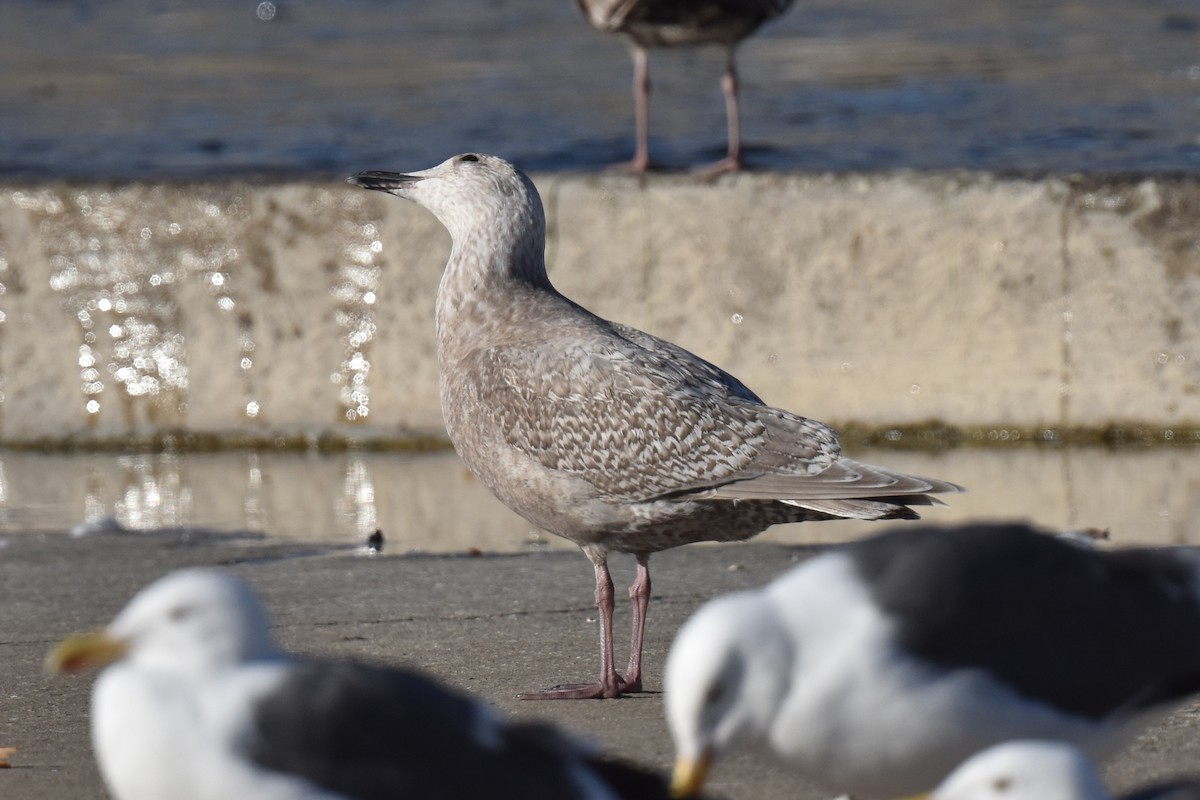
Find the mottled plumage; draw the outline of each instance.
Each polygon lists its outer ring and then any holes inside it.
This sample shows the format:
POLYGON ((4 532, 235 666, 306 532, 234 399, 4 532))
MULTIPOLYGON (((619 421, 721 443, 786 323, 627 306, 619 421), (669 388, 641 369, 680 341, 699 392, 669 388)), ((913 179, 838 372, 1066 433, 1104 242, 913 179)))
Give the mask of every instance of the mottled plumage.
POLYGON ((463 461, 506 505, 542 528, 578 543, 595 565, 602 626, 602 672, 600 685, 565 689, 557 695, 611 696, 640 688, 641 627, 650 591, 647 560, 652 552, 691 542, 742 540, 776 523, 843 518, 877 519, 917 517, 909 506, 932 503, 929 493, 958 491, 960 487, 858 463, 841 455, 836 433, 824 424, 766 405, 736 378, 678 346, 632 328, 601 319, 554 290, 544 270, 545 219, 538 193, 526 175, 494 156, 466 154, 417 174, 359 173, 351 182, 412 200, 431 210, 449 229, 454 245, 436 299, 441 402, 448 433, 463 461), (640 567, 633 587, 634 637, 629 671, 622 683, 615 674, 611 653, 612 586, 606 563, 608 551, 634 553, 640 567))
POLYGON ((92 703, 93 744, 104 780, 115 800, 393 800, 397 798, 496 799, 559 798, 579 800, 667 800, 666 778, 600 754, 561 731, 546 725, 510 723, 486 704, 452 690, 419 673, 349 661, 297 658, 280 651, 271 640, 266 613, 248 585, 226 573, 203 568, 176 571, 143 589, 103 632, 69 638, 51 655, 51 667, 70 670, 110 663, 97 680, 92 703))
POLYGON ((725 159, 709 167, 710 172, 734 170, 741 168, 741 151, 737 75, 734 52, 739 43, 767 21, 781 15, 790 7, 792 0, 577 0, 578 5, 593 27, 602 32, 621 36, 630 42, 635 71, 634 78, 635 113, 637 130, 636 155, 628 166, 632 171, 641 172, 650 166, 648 147, 648 102, 650 86, 647 49, 652 48, 714 44, 726 47, 727 63, 722 85, 726 100, 728 132, 728 153, 725 159))
POLYGON ((664 691, 667 714, 679 757, 677 784, 683 793, 701 786, 710 761, 722 753, 741 748, 764 750, 827 789, 865 797, 897 797, 930 790, 964 759, 987 747, 1016 738, 1061 739, 1102 757, 1200 688, 1200 554, 1190 549, 1097 550, 1019 524, 905 529, 829 550, 794 568, 760 590, 726 595, 705 605, 682 626, 668 658, 664 691))

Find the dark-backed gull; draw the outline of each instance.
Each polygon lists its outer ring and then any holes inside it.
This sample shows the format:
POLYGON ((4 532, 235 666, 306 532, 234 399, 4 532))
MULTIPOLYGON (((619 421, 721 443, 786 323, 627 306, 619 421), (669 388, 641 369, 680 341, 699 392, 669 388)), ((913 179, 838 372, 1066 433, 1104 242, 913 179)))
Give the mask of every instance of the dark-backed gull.
MULTIPOLYGON (((957 768, 928 796, 921 796, 922 800, 1112 800, 1101 779, 1094 762, 1078 748, 1064 742, 1044 740, 1018 740, 994 746, 973 756, 957 768)), ((1121 796, 1121 800, 1200 800, 1200 782, 1184 780, 1147 787, 1121 796)))
POLYGON ((1017 738, 1048 738, 1071 742, 1100 758, 1200 686, 1200 555, 1189 549, 1100 550, 1040 533, 1027 526, 999 524, 897 531, 825 552, 794 568, 760 590, 727 595, 709 602, 683 625, 671 649, 665 673, 665 708, 678 755, 675 788, 683 797, 702 786, 710 762, 724 750, 760 748, 826 788, 866 797, 892 797, 930 790, 964 759, 991 745, 1017 738))
POLYGON ((49 655, 49 667, 57 672, 107 664, 93 688, 91 715, 93 745, 104 781, 116 800, 285 800, 393 800, 397 798, 574 798, 594 800, 667 797, 665 778, 607 759, 549 726, 508 723, 489 707, 415 672, 344 661, 297 658, 282 652, 270 638, 266 613, 250 588, 231 574, 197 567, 172 573, 139 592, 104 631, 67 638, 49 655))

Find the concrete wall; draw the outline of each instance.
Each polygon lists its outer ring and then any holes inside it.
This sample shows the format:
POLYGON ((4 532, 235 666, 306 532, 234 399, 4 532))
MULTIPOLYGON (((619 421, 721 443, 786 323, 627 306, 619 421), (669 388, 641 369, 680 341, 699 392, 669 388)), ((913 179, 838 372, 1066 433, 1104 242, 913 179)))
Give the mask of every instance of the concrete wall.
MULTIPOLYGON (((1200 425, 1200 180, 1009 179, 977 174, 796 175, 750 174, 708 183, 685 177, 556 176, 534 176, 548 208, 550 276, 562 291, 596 311, 670 338, 731 370, 772 403, 841 425, 878 427, 934 421, 961 428, 1101 428, 1115 423, 1179 429, 1200 425)), ((330 182, 161 185, 0 185, 0 440, 117 438, 169 430, 252 437, 276 433, 368 437, 440 432, 433 343, 433 298, 450 240, 429 213, 399 200, 330 182)))

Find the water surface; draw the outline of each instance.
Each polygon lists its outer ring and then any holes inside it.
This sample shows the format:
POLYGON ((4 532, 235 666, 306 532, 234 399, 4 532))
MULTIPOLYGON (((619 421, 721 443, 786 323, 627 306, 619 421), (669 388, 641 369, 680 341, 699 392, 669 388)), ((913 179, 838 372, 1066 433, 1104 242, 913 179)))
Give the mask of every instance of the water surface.
MULTIPOLYGON (((412 455, 347 453, 333 455, 266 453, 226 453, 203 455, 43 455, 10 451, 0 453, 0 538, 74 529, 111 527, 113 518, 134 535, 140 530, 187 527, 257 534, 272 540, 350 546, 361 545, 377 527, 384 531, 386 552, 514 552, 543 547, 575 547, 566 541, 544 534, 501 505, 470 474, 452 452, 412 455)), ((938 523, 986 519, 1024 519, 1052 528, 1109 528, 1114 544, 1200 544, 1200 458, 1193 446, 1118 449, 1029 447, 988 450, 963 448, 937 453, 889 450, 858 452, 855 457, 911 472, 950 479, 969 487, 969 493, 945 497, 950 506, 926 511, 926 521, 938 523)), ((759 538, 790 543, 830 542, 873 533, 901 523, 838 523, 778 526, 759 538)))
MULTIPOLYGON (((622 42, 591 30, 570 0, 208 0, 7 0, 0 14, 0 174, 147 178, 245 173, 344 173, 366 168, 428 166, 455 152, 476 149, 501 153, 530 169, 594 169, 631 155, 630 64, 622 42)), ((966 168, 1000 170, 1197 172, 1200 165, 1200 10, 1194 0, 978 0, 854 1, 814 0, 800 3, 743 47, 744 130, 752 166, 773 169, 837 170, 966 168)), ((653 152, 669 165, 695 164, 723 154, 724 114, 718 86, 724 56, 713 49, 654 54, 653 152)))

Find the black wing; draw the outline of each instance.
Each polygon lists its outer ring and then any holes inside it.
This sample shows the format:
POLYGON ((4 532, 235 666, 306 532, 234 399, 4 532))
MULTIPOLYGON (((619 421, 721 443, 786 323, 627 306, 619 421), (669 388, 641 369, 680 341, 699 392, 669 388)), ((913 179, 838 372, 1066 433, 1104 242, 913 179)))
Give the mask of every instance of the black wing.
POLYGON ((1176 782, 1152 787, 1138 791, 1132 794, 1122 796, 1122 800, 1200 800, 1200 781, 1194 780, 1183 780, 1176 782))
POLYGON ((1043 700, 1062 710, 1093 718, 1129 712, 1200 691, 1200 561, 1185 552, 1147 549, 1094 551, 1037 531, 1025 525, 977 525, 954 529, 923 529, 887 534, 849 548, 879 607, 897 620, 900 644, 921 658, 947 668, 984 668, 1027 697, 1043 700))
POLYGON ((490 707, 453 692, 417 673, 373 667, 353 662, 309 661, 299 662, 277 688, 257 702, 253 715, 257 735, 247 744, 248 757, 261 767, 300 776, 327 790, 357 800, 394 800, 398 798, 580 798, 601 796, 666 798, 665 779, 628 765, 594 757, 572 739, 548 726, 507 724, 490 707))

